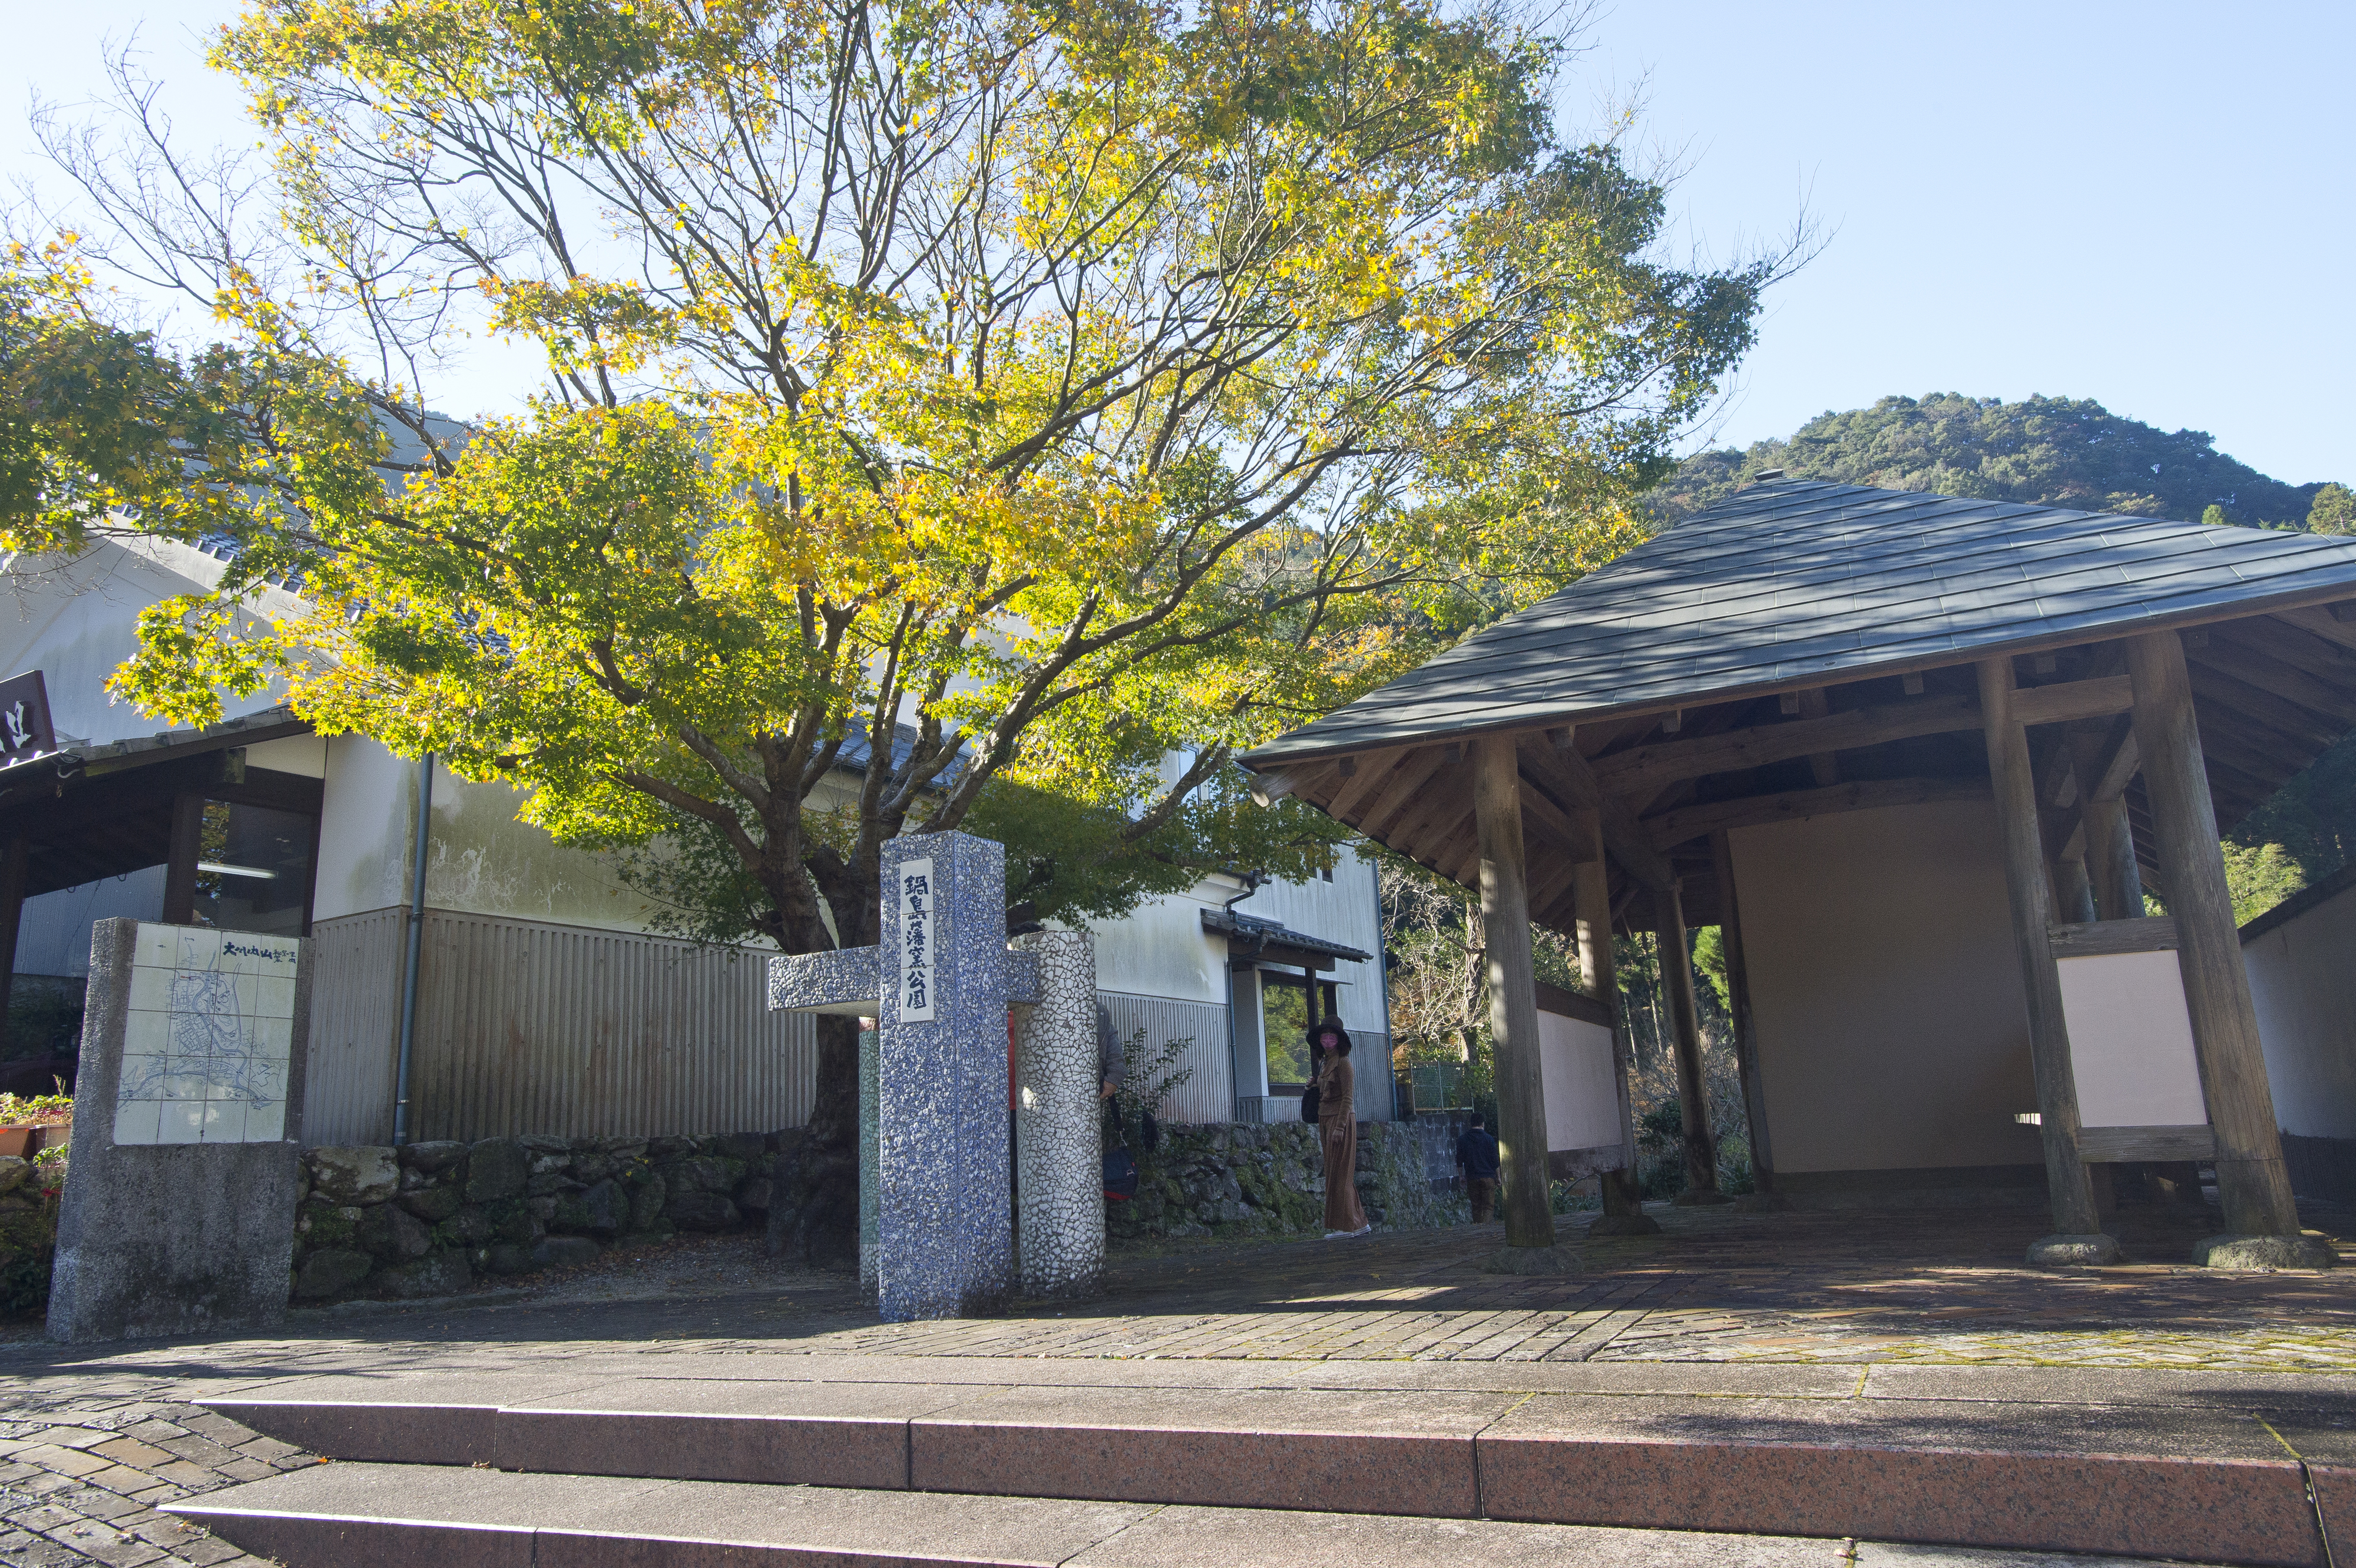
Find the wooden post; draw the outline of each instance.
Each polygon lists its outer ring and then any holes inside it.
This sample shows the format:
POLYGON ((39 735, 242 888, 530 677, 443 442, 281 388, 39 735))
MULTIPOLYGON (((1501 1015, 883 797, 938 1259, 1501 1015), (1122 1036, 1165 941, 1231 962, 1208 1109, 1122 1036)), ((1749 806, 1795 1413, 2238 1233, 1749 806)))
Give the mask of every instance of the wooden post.
POLYGON ((1729 833, 1721 830, 1709 836, 1719 896, 1720 930, 1727 971, 1738 1067, 1741 1084, 1756 1190, 1764 1196, 1774 1192, 1772 1148, 1758 1062, 1756 1035, 1747 976, 1747 959, 1742 939, 1729 833))
POLYGON ((1498 1112, 1504 1216, 1509 1248, 1551 1249, 1556 1241, 1548 1188, 1548 1165, 1516 745, 1510 735, 1476 737, 1472 744, 1480 886, 1498 1112))
POLYGON ((1717 1182, 1717 1152, 1701 1058, 1697 1007, 1693 988, 1690 948, 1677 889, 1653 894, 1663 983, 1670 1008, 1673 1055, 1678 1079, 1687 1189, 1673 1201, 1682 1204, 1724 1201, 1717 1182))
POLYGON ((2096 908, 2086 857, 2083 851, 2057 857, 2052 863, 2053 899, 2057 923, 2086 923, 2096 919, 2096 908))
POLYGON ((2169 913, 2176 922, 2182 985, 2216 1149, 2220 1197, 2227 1231, 2238 1235, 2297 1237, 2299 1230, 2232 905, 2181 643, 2173 631, 2147 634, 2128 640, 2128 664, 2135 697, 2134 724, 2169 913))
POLYGON ((2135 852, 2132 825, 2123 798, 2086 801, 2083 817, 2090 863, 2090 878, 2099 916, 2104 920, 2142 918, 2145 913, 2139 867, 2135 852))
POLYGON ((2091 1180, 2078 1155, 2079 1113, 2058 972, 2050 939, 2049 884, 2026 732, 2014 714, 2015 679, 2009 656, 1982 660, 1977 668, 1981 710, 2018 956, 2022 967, 2031 1053, 2053 1221, 2058 1237, 2092 1237, 2100 1231, 2100 1222, 2091 1180))
POLYGON ((28 847, 27 840, 20 835, 0 840, 0 1047, 7 1043, 7 1006, 12 993, 14 959, 20 929, 28 847))
POLYGON ((1657 1223, 1642 1215, 1630 1083, 1632 1067, 1630 1045, 1613 959, 1608 869, 1598 812, 1589 809, 1573 814, 1572 823, 1581 858, 1574 864, 1574 905, 1582 981, 1588 992, 1605 1007, 1611 1021, 1615 1088, 1623 1165, 1620 1170, 1601 1173, 1599 1180, 1606 1218, 1618 1233, 1658 1230, 1657 1223))
MULTIPOLYGON (((2091 890, 2099 918, 2105 920, 2143 918, 2145 909, 2131 824, 2121 792, 2136 769, 2131 765, 2115 769, 2115 778, 2099 778, 2104 757, 2104 736, 2098 732, 2083 732, 2072 735, 2072 760, 2078 781, 2080 816, 2091 890)), ((2131 737, 2123 745, 2130 749, 2135 744, 2131 737)))

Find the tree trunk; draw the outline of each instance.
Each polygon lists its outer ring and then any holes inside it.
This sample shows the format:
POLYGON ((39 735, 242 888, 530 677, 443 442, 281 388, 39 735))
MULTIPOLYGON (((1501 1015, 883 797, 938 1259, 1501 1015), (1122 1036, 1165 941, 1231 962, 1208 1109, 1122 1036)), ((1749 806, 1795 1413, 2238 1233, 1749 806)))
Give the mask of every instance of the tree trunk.
POLYGON ((809 1124, 793 1163, 780 1156, 768 1245, 770 1255, 795 1255, 809 1266, 856 1271, 859 1253, 859 1018, 822 1014, 816 1015, 815 1092, 809 1124))

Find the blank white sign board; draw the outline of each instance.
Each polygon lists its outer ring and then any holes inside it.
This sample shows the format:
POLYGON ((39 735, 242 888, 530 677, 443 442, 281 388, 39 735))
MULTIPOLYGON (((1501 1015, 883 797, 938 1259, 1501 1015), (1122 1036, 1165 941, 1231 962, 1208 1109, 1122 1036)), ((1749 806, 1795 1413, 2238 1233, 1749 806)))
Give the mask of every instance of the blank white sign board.
POLYGON ((1619 1145, 1621 1142, 1612 1032, 1601 1026, 1542 1010, 1537 1015, 1549 1152, 1569 1152, 1619 1145))
POLYGON ((2165 950, 2062 958, 2058 966, 2082 1126, 2200 1126, 2208 1122, 2176 952, 2165 950))

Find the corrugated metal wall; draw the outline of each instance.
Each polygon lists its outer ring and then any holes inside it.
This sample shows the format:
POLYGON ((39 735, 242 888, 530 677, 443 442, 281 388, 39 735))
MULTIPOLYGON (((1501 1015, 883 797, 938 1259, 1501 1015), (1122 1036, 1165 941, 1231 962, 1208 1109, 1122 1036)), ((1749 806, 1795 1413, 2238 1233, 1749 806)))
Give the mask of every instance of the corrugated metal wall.
MULTIPOLYGON (((810 1016, 766 1010, 765 955, 751 950, 707 950, 678 940, 431 909, 425 926, 412 1082, 411 1135, 419 1141, 541 1133, 571 1136, 680 1135, 776 1129, 806 1122, 814 1085, 814 1026, 810 1016)), ((404 913, 395 908, 318 924, 313 1054, 305 1105, 305 1143, 383 1143, 390 1137, 404 913)))
POLYGON ((315 923, 310 1040, 303 1122, 304 1142, 312 1146, 388 1143, 392 1118, 406 911, 392 908, 315 923))
POLYGON ((1192 1039, 1178 1065, 1193 1069, 1191 1077, 1167 1098, 1156 1113, 1161 1120, 1183 1123, 1227 1122, 1236 1116, 1234 1079, 1226 1009, 1216 1004, 1099 991, 1098 999, 1105 1005, 1124 1045, 1141 1027, 1147 1032, 1148 1044, 1153 1047, 1173 1039, 1192 1039))

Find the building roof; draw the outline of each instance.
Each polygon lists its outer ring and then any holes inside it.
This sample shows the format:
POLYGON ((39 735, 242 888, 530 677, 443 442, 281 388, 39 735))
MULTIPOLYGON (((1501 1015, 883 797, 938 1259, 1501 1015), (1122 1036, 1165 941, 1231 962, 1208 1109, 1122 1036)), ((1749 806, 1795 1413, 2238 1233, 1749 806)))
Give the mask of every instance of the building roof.
POLYGON ((1618 908, 1642 918, 1633 890, 1681 883, 1691 923, 1709 924, 1719 901, 1711 835, 1756 823, 1988 795, 1976 665, 2008 655, 2056 854, 2072 839, 2080 786, 2124 800, 2147 880, 2158 880, 2156 841, 2136 768, 2125 637, 2180 628, 2211 794, 2223 832, 2356 725, 2356 541, 1801 481, 1757 484, 1375 693, 1242 758, 1306 803, 1454 881, 1473 886, 1479 864, 1468 736, 1511 734, 1533 860, 1533 916, 1549 926, 1569 920, 1586 811, 1596 811, 1618 908))
POLYGON ((1255 953, 1288 952, 1355 961, 1368 961, 1372 955, 1361 950, 1293 929, 1277 920, 1238 914, 1231 909, 1204 908, 1199 914, 1204 930, 1249 943, 1255 953))
POLYGON ((2008 649, 2027 650, 2356 593, 2356 541, 1781 478, 1749 487, 1525 611, 1505 618, 1406 676, 1240 758, 1248 768, 1483 731, 1548 725, 1825 684, 1855 671, 1897 673, 2008 649))

